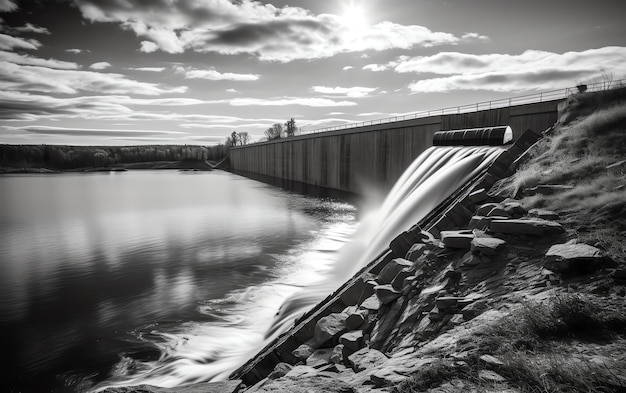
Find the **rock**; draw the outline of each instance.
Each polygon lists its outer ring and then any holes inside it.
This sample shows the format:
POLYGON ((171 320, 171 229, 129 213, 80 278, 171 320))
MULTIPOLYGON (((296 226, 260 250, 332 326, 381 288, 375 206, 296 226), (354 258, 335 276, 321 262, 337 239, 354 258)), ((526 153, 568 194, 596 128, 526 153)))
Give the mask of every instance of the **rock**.
POLYGON ((491 355, 486 354, 479 357, 480 360, 486 364, 490 366, 494 366, 497 367, 505 365, 502 361, 495 357, 491 355))
POLYGON ((346 330, 346 320, 349 314, 341 313, 332 313, 327 316, 320 318, 316 324, 314 336, 316 343, 321 346, 326 343, 336 338, 346 330))
POLYGON ((422 243, 429 238, 429 237, 425 231, 423 231, 416 225, 408 231, 403 232, 395 238, 390 242, 389 247, 396 256, 405 256, 413 244, 418 243, 422 243))
POLYGON ((297 360, 301 361, 305 361, 308 357, 312 355, 315 350, 316 349, 311 345, 305 343, 301 345, 291 352, 291 353, 297 360))
POLYGON ((420 243, 416 243, 411 246, 411 247, 407 253, 406 252, 405 259, 406 259, 413 262, 417 261, 418 258, 426 253, 429 249, 429 248, 426 244, 420 243))
POLYGON ((507 380, 505 378, 493 371, 489 370, 480 370, 478 374, 479 379, 485 381, 495 383, 499 383, 504 382, 507 380))
POLYGON ((474 302, 464 307, 461 312, 466 322, 478 316, 487 310, 488 306, 486 300, 482 299, 474 302))
POLYGON ((412 276, 414 272, 414 270, 405 268, 399 271, 394 278, 391 283, 392 287, 396 289, 401 290, 403 287, 403 283, 406 278, 412 276))
POLYGON ((579 243, 577 244, 562 244, 554 245, 546 252, 545 257, 544 267, 555 272, 568 274, 572 275, 585 274, 591 273, 604 266, 605 262, 605 258, 601 250, 595 247, 585 244, 579 243))
POLYGON ((409 269, 413 267, 413 262, 402 258, 396 258, 392 260, 384 267, 382 269, 378 275, 376 281, 380 284, 390 284, 394 278, 402 269, 409 268, 409 269))
POLYGON ((495 207, 485 214, 486 217, 491 217, 500 216, 509 217, 510 215, 507 211, 506 209, 499 207, 495 207))
POLYGON ((395 289, 389 284, 379 285, 374 288, 376 295, 380 301, 381 304, 388 304, 394 301, 401 296, 401 292, 395 289))
POLYGON ((384 367, 375 371, 370 375, 370 380, 378 387, 389 386, 393 386, 399 384, 407 378, 405 375, 399 374, 391 367, 384 367))
POLYGON ((560 217, 559 216, 558 214, 554 212, 549 210, 541 209, 534 208, 529 210, 528 214, 530 217, 534 217, 546 220, 556 220, 560 217))
POLYGON ((497 254, 500 250, 506 243, 506 241, 499 239, 495 238, 475 237, 471 242, 471 251, 477 253, 488 256, 492 256, 497 254))
POLYGON ((275 380, 269 381, 254 393, 310 393, 314 392, 337 393, 354 393, 358 392, 346 382, 338 378, 334 377, 329 373, 321 373, 318 375, 307 375, 300 377, 295 380, 286 377, 275 380))
POLYGON ((361 308, 370 312, 377 312, 380 306, 380 302, 377 296, 376 295, 372 295, 361 303, 360 308, 361 308))
POLYGON ((355 312, 350 314, 346 320, 346 330, 351 331, 349 330, 354 330, 362 326, 366 320, 368 315, 369 314, 367 310, 358 310, 355 312))
POLYGON ((619 173, 623 172, 626 168, 626 160, 623 160, 616 162, 607 166, 606 165, 606 170, 611 173, 619 173))
POLYGON ((337 364, 339 364, 343 362, 343 357, 344 345, 340 344, 338 344, 338 345, 334 347, 331 355, 329 359, 332 363, 337 364))
POLYGON ((435 299, 435 304, 438 310, 444 311, 452 307, 456 307, 460 303, 465 305, 467 303, 467 299, 464 297, 442 296, 435 299))
POLYGON ((330 364, 330 357, 334 351, 331 349, 319 349, 315 351, 314 350, 313 354, 306 359, 306 365, 311 367, 318 368, 326 364, 330 364))
POLYGON ((294 366, 285 376, 285 377, 294 379, 302 377, 302 376, 313 375, 318 374, 319 370, 310 366, 302 365, 297 365, 299 366, 294 366))
POLYGON ((558 192, 567 191, 571 190, 575 187, 568 185, 538 185, 538 186, 527 189, 523 191, 523 195, 528 196, 532 196, 537 194, 546 195, 552 195, 558 192))
POLYGON ((355 372, 359 372, 380 365, 388 359, 383 353, 375 349, 371 349, 367 347, 365 347, 349 356, 348 360, 349 360, 351 366, 355 372))
POLYGON ((364 346, 364 342, 363 331, 359 330, 355 330, 344 333, 339 339, 339 343, 344 345, 348 350, 357 351, 364 346))
POLYGON ((536 219, 509 219, 507 220, 492 220, 489 228, 491 232, 519 235, 523 235, 544 236, 563 233, 564 231, 563 227, 558 223, 551 221, 536 219))
POLYGON ((287 363, 281 362, 275 366, 273 371, 268 375, 268 379, 276 379, 284 376, 294 367, 287 363))
POLYGON ((474 234, 468 230, 462 230, 458 231, 441 231, 440 237, 443 244, 447 247, 452 248, 469 249, 471 244, 471 240, 474 238, 474 234))

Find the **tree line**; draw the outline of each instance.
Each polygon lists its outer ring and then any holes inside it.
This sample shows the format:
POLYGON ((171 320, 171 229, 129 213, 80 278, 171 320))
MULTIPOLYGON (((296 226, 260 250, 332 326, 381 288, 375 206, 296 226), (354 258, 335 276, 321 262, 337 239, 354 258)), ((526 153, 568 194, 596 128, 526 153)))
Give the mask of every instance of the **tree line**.
POLYGON ((0 145, 0 166, 18 168, 34 168, 39 167, 62 170, 92 167, 109 167, 118 164, 125 164, 147 162, 200 160, 218 161, 225 157, 227 150, 223 144, 214 146, 178 145, 149 145, 127 146, 80 146, 58 145, 0 145))
MULTIPOLYGON (((296 122, 294 118, 292 118, 284 123, 275 123, 264 132, 266 141, 295 136, 300 133, 300 129, 296 126, 296 122)), ((230 136, 226 138, 225 146, 227 149, 233 146, 240 146, 248 144, 251 141, 248 132, 239 132, 233 131, 230 136)))

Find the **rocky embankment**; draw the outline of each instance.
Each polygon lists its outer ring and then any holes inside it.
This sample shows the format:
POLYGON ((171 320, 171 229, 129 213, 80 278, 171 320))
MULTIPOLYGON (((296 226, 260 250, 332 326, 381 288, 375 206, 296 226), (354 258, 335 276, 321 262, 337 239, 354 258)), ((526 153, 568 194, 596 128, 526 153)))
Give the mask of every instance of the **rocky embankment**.
POLYGON ((365 273, 362 296, 354 303, 318 319, 305 342, 291 352, 291 361, 276 363, 268 376, 248 386, 233 380, 227 387, 204 383, 184 388, 191 392, 470 392, 617 392, 626 391, 626 251, 626 204, 624 164, 619 164, 626 152, 626 90, 618 93, 585 94, 571 99, 563 111, 563 117, 531 150, 516 174, 496 184, 491 190, 478 190, 470 195, 476 207, 467 220, 443 231, 420 232, 403 257, 391 259, 375 274, 365 273))

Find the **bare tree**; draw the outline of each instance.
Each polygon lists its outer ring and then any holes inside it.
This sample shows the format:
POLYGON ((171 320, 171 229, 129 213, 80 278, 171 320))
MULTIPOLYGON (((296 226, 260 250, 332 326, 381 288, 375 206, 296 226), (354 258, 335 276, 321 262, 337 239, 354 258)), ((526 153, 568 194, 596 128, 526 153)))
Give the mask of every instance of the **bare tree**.
POLYGON ((245 145, 249 143, 249 136, 248 132, 240 132, 239 135, 239 141, 240 145, 245 145))
POLYGON ((265 131, 265 135, 266 135, 268 140, 279 139, 283 136, 283 125, 279 123, 276 123, 265 131))
POLYGON ((285 128, 286 136, 289 137, 296 135, 297 129, 296 123, 294 118, 291 118, 290 120, 285 123, 285 128))

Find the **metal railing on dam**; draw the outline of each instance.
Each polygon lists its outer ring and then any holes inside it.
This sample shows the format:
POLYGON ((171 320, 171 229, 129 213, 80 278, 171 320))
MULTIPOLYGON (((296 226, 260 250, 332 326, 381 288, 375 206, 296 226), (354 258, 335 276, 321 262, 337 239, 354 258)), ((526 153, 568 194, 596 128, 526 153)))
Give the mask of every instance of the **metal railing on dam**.
MULTIPOLYGON (((376 189, 383 193, 389 190, 404 171, 418 155, 431 146, 434 133, 438 131, 500 126, 511 126, 514 140, 529 129, 539 134, 557 121, 559 104, 574 92, 604 90, 611 86, 604 83, 590 85, 496 101, 489 101, 489 106, 504 105, 496 108, 485 108, 480 104, 472 105, 473 111, 465 111, 470 106, 456 107, 452 114, 443 108, 439 113, 422 116, 418 113, 406 118, 391 118, 332 129, 322 129, 317 132, 269 141, 234 147, 230 151, 230 169, 235 173, 284 185, 312 186, 362 195, 376 189), (533 98, 539 102, 525 102, 533 98), (509 103, 518 103, 518 105, 505 106, 509 103)), ((613 85, 623 84, 623 81, 615 81, 613 85)))
POLYGON ((456 114, 514 106, 522 105, 526 104, 564 99, 573 94, 583 91, 589 92, 609 89, 613 86, 624 85, 626 81, 622 79, 615 81, 606 81, 547 91, 493 100, 485 101, 469 104, 421 111, 383 118, 351 123, 308 130, 301 130, 302 134, 320 133, 388 123, 437 115, 456 114))

